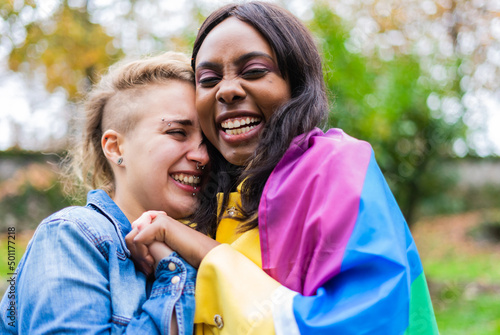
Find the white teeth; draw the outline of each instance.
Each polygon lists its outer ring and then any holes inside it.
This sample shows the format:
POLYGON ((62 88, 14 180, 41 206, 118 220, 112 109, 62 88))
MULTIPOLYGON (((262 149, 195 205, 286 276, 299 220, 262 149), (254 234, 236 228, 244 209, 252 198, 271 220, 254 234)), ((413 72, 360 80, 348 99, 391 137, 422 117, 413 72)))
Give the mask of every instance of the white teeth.
POLYGON ((245 125, 249 125, 250 123, 259 122, 260 122, 261 118, 248 117, 245 119, 240 119, 232 121, 225 121, 221 123, 221 127, 225 129, 225 130, 230 129, 238 128, 245 125))
POLYGON ((243 134, 247 132, 256 127, 255 125, 251 125, 253 126, 248 126, 243 128, 235 129, 226 129, 225 132, 230 135, 236 135, 243 134))
POLYGON ((198 176, 191 175, 180 173, 176 174, 171 175, 172 178, 177 181, 183 184, 187 185, 194 186, 198 185, 201 181, 201 178, 198 176))

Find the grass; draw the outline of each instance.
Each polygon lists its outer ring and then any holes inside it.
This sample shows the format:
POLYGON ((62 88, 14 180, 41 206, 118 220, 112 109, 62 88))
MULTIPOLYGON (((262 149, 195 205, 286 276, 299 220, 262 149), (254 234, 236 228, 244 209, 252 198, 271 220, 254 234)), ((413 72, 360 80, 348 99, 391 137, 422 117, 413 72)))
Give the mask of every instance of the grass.
MULTIPOLYGON (((9 284, 5 281, 11 276, 7 274, 14 272, 10 269, 9 262, 9 241, 8 234, 2 234, 0 237, 0 293, 2 297, 9 284)), ((10 243, 11 248, 10 251, 15 250, 15 258, 14 256, 15 268, 21 259, 26 249, 26 247, 32 235, 32 231, 14 235, 16 240, 10 239, 10 241, 16 244, 10 243), (12 249, 13 246, 16 249, 12 249)))
POLYGON ((485 213, 476 212, 448 217, 435 218, 421 222, 411 229, 417 245, 428 281, 439 329, 441 335, 481 335, 500 334, 500 265, 500 244, 480 239, 475 239, 473 233, 484 221, 485 213))
POLYGON ((24 239, 10 240, 11 242, 15 242, 15 244, 12 243, 8 244, 8 238, 6 234, 0 236, 0 250, 1 254, 0 259, 0 275, 5 276, 7 275, 7 273, 13 272, 9 267, 8 263, 9 259, 9 251, 8 247, 10 244, 11 248, 10 251, 15 250, 15 258, 14 256, 15 265, 16 267, 25 251, 27 244, 28 240, 24 239), (16 249, 12 249, 13 246, 16 249))
POLYGON ((435 311, 439 329, 441 335, 463 335, 467 334, 482 335, 495 335, 500 334, 500 295, 492 295, 485 293, 479 294, 472 298, 468 298, 464 293, 460 292, 449 292, 444 294, 446 297, 438 303, 434 302, 435 311))
POLYGON ((447 257, 438 259, 423 259, 423 263, 426 274, 426 276, 434 280, 445 281, 453 280, 463 282, 477 281, 489 283, 493 283, 498 282, 500 285, 500 256, 490 254, 460 255, 449 253, 447 257))

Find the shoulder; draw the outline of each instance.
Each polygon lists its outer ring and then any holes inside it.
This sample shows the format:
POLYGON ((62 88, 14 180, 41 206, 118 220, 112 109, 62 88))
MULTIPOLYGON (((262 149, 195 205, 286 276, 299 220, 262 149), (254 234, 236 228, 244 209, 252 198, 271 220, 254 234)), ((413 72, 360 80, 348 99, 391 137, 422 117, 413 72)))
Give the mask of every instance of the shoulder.
POLYGON ((315 177, 308 172, 314 172, 314 175, 321 174, 330 174, 342 175, 354 173, 360 177, 364 174, 373 155, 373 151, 371 146, 368 142, 356 139, 348 135, 340 129, 329 129, 325 134, 320 129, 315 129, 309 133, 299 137, 294 140, 278 164, 273 172, 273 177, 283 174, 288 177, 292 177, 292 171, 297 172, 307 172, 306 176, 315 177))
POLYGON ((333 128, 324 133, 320 130, 314 131, 307 137, 307 142, 303 144, 306 151, 317 154, 323 154, 330 157, 340 154, 345 154, 345 152, 350 152, 355 151, 357 155, 362 154, 367 155, 371 155, 372 149, 371 145, 365 141, 357 139, 345 133, 342 129, 337 128, 333 128))
POLYGON ((88 207, 78 206, 71 206, 63 209, 51 215, 42 221, 35 232, 35 236, 42 234, 49 231, 49 238, 55 238, 54 234, 68 234, 76 238, 84 238, 96 245, 105 241, 112 241, 116 231, 112 223, 108 218, 96 211, 88 207))

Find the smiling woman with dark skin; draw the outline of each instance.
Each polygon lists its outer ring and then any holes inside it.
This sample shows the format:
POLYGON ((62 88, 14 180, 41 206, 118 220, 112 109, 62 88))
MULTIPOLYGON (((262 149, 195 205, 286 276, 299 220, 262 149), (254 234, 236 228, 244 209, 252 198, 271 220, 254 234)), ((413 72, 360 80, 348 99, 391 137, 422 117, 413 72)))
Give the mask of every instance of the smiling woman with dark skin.
POLYGON ((283 78, 276 62, 276 57, 269 43, 250 25, 243 22, 235 17, 230 17, 213 29, 205 39, 198 52, 196 71, 197 88, 196 103, 200 122, 203 126, 203 133, 219 152, 223 153, 225 159, 232 164, 240 166, 246 165, 248 160, 257 148, 260 138, 260 134, 276 109, 290 99, 291 95, 289 82, 283 78))
POLYGON ((198 230, 215 237, 215 241, 161 214, 154 220, 140 219, 128 239, 138 264, 147 272, 154 260, 148 247, 152 242, 163 241, 199 270, 197 278, 195 333, 261 334, 437 334, 436 324, 423 271, 416 247, 403 217, 377 165, 370 145, 349 136, 338 128, 324 132, 317 128, 328 116, 328 106, 319 53, 309 32, 300 21, 284 9, 269 3, 249 2, 224 6, 210 15, 201 27, 194 45, 192 63, 196 78, 196 108, 211 160, 210 175, 206 190, 200 194, 200 207, 193 218, 198 230))

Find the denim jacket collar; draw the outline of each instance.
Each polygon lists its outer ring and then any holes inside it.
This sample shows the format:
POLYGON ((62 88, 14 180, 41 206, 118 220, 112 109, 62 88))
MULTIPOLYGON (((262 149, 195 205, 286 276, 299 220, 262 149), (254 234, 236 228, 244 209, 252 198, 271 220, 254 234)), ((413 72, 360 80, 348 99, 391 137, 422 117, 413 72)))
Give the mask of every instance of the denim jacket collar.
POLYGON ((96 189, 89 192, 87 196, 87 207, 98 209, 104 215, 110 220, 117 229, 119 236, 125 251, 128 255, 129 252, 126 246, 125 241, 125 237, 132 229, 131 224, 123 212, 109 196, 105 191, 100 189, 96 189))

